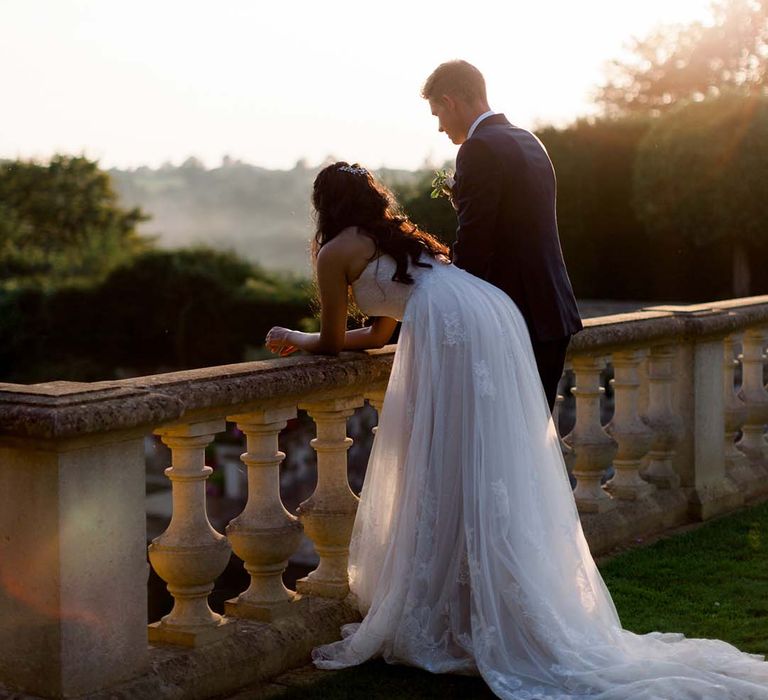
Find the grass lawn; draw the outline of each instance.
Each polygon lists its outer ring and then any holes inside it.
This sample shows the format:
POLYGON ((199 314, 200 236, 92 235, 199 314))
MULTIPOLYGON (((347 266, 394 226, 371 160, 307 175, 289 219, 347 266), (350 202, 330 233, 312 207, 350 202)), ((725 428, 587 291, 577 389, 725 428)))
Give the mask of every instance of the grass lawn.
POLYGON ((625 628, 640 633, 656 630, 684 632, 688 637, 721 638, 746 651, 768 655, 768 502, 737 513, 708 522, 696 529, 617 556, 600 567, 625 628))
MULTIPOLYGON (((721 638, 746 651, 768 655, 768 502, 729 516, 710 521, 691 531, 660 540, 650 545, 623 553, 601 564, 600 569, 614 600, 624 628, 640 633, 652 631, 683 632, 689 637, 721 638)), ((288 700, 338 700, 356 698, 375 700, 415 698, 444 700, 495 698, 480 678, 430 674, 416 669, 373 661, 358 667, 337 672, 311 674, 317 681, 288 688, 275 696, 288 700)))

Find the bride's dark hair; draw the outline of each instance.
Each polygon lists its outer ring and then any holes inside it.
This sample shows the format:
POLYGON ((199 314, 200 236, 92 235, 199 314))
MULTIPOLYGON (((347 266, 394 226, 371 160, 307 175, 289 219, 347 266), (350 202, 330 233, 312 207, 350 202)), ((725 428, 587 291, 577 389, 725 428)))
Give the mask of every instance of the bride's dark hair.
POLYGON ((432 267, 429 263, 419 261, 421 254, 426 253, 433 258, 438 255, 448 255, 448 248, 431 235, 421 230, 402 213, 392 193, 367 170, 356 164, 351 165, 341 160, 320 170, 314 182, 312 201, 315 211, 316 231, 312 244, 312 256, 314 260, 322 247, 346 228, 356 225, 360 233, 372 239, 376 247, 372 259, 383 253, 391 255, 396 262, 396 271, 391 279, 408 284, 414 283, 408 271, 409 262, 420 267, 432 267))

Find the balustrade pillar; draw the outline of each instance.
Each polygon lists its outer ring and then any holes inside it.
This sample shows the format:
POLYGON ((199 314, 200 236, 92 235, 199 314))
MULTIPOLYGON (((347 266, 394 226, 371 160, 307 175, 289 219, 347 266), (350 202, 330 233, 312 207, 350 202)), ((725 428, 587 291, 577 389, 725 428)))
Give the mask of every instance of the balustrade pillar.
POLYGON ((205 448, 213 439, 216 433, 225 431, 225 422, 220 420, 202 423, 170 426, 155 431, 172 451, 172 466, 164 471, 172 483, 173 513, 168 529, 153 541, 149 548, 149 559, 156 572, 165 582, 175 602, 172 611, 158 622, 149 625, 149 641, 196 646, 218 639, 232 631, 231 621, 212 611, 207 601, 215 580, 225 569, 230 557, 230 547, 227 539, 211 526, 206 511, 205 482, 213 470, 204 464, 205 448))
POLYGON ((729 335, 724 341, 724 360, 723 375, 725 424, 724 429, 725 451, 724 455, 727 475, 741 484, 750 480, 751 474, 749 467, 749 461, 744 453, 739 450, 736 445, 736 437, 738 432, 747 419, 747 407, 735 391, 735 368, 740 363, 734 357, 735 338, 729 335))
MULTIPOLYGON (((139 435, 89 435, 73 441, 0 439, 0 680, 18 692, 0 693, 4 698, 108 696, 97 691, 143 674, 147 665, 147 640, 146 627, 147 587, 144 443, 139 435)), ((37 420, 31 412, 25 422, 37 420)))
MULTIPOLYGON (((379 423, 381 420, 381 414, 382 412, 385 394, 385 390, 379 390, 368 393, 367 397, 370 404, 377 411, 379 423)), ((378 425, 373 427, 372 431, 375 436, 378 431, 378 425)))
POLYGON ((318 482, 313 495, 299 506, 298 515, 320 558, 319 566, 306 577, 297 581, 297 592, 335 598, 344 598, 349 592, 347 571, 350 539, 357 507, 358 499, 349 487, 347 475, 347 451, 353 442, 347 435, 346 419, 363 403, 362 397, 330 400, 302 405, 314 420, 317 427, 317 437, 310 442, 317 453, 318 482))
POLYGON ((295 407, 282 407, 229 417, 247 436, 247 451, 241 457, 248 470, 248 500, 243 512, 229 523, 226 532, 234 552, 242 559, 251 579, 250 587, 236 598, 225 602, 226 615, 270 621, 289 613, 295 594, 284 586, 282 576, 290 557, 297 549, 300 543, 303 529, 301 523, 284 508, 280 495, 280 483, 279 466, 286 455, 278 449, 278 435, 289 419, 294 418, 297 412, 295 407))
POLYGON ((556 430, 567 472, 570 474, 573 468, 573 450, 567 443, 563 437, 561 430, 560 421, 565 401, 565 388, 567 385, 567 372, 571 371, 572 367, 569 360, 565 365, 558 386, 553 413, 553 420, 556 430))
POLYGON ((579 511, 594 513, 604 512, 615 507, 616 503, 606 492, 600 483, 606 468, 610 465, 615 449, 615 442, 605 431, 601 423, 600 412, 600 398, 604 391, 600 384, 601 372, 605 364, 602 359, 590 356, 576 356, 572 361, 576 386, 572 389, 576 402, 576 424, 566 440, 574 452, 573 474, 577 480, 574 496, 579 511))
POLYGON ((746 415, 742 430, 742 438, 737 444, 738 449, 748 458, 749 462, 762 469, 766 464, 766 444, 764 438, 765 427, 768 422, 768 394, 763 383, 763 373, 765 357, 764 350, 768 341, 768 331, 764 328, 749 328, 744 333, 742 339, 742 385, 739 395, 746 405, 746 415))
POLYGON ((648 357, 647 372, 649 385, 648 392, 648 408, 647 423, 653 434, 646 468, 642 474, 643 478, 660 488, 677 488, 680 484, 680 476, 674 471, 673 462, 676 446, 682 435, 682 420, 673 408, 674 364, 677 351, 673 345, 653 346, 648 357))
POLYGON ((616 440, 618 447, 613 463, 615 475, 606 485, 606 489, 616 498, 627 500, 637 500, 647 496, 655 491, 655 486, 641 478, 639 472, 642 459, 651 447, 652 433, 641 418, 639 408, 639 369, 646 353, 639 350, 628 350, 614 353, 612 357, 614 370, 614 377, 613 381, 615 410, 614 416, 608 428, 608 433, 616 440))

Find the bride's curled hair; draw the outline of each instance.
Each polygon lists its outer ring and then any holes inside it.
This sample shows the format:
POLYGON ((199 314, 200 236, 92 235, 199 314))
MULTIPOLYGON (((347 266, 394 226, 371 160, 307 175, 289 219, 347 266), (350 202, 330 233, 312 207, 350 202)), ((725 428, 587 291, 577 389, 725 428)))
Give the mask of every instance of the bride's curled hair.
POLYGON ((408 284, 413 283, 413 278, 408 272, 409 263, 422 267, 431 267, 429 263, 420 261, 421 254, 426 253, 431 259, 439 255, 448 255, 448 248, 431 235, 421 230, 402 213, 391 192, 368 171, 357 164, 350 165, 342 160, 320 170, 314 182, 312 201, 315 211, 316 231, 312 245, 312 256, 314 260, 322 247, 346 228, 356 226, 361 234, 366 235, 374 241, 377 250, 371 259, 385 253, 390 255, 396 262, 396 270, 392 280, 408 284))

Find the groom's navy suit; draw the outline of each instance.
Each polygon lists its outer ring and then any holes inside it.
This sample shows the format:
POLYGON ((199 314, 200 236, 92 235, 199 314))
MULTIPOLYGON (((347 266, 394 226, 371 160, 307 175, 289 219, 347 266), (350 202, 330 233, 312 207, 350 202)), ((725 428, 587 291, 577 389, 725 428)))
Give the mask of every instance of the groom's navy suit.
POLYGON ((570 335, 583 328, 562 255, 556 221, 556 181, 553 167, 544 147, 534 135, 509 123, 503 114, 494 114, 482 120, 458 151, 453 196, 458 215, 457 239, 453 247, 453 263, 498 287, 508 294, 519 308, 528 326, 540 374, 549 403, 553 407, 570 335))

